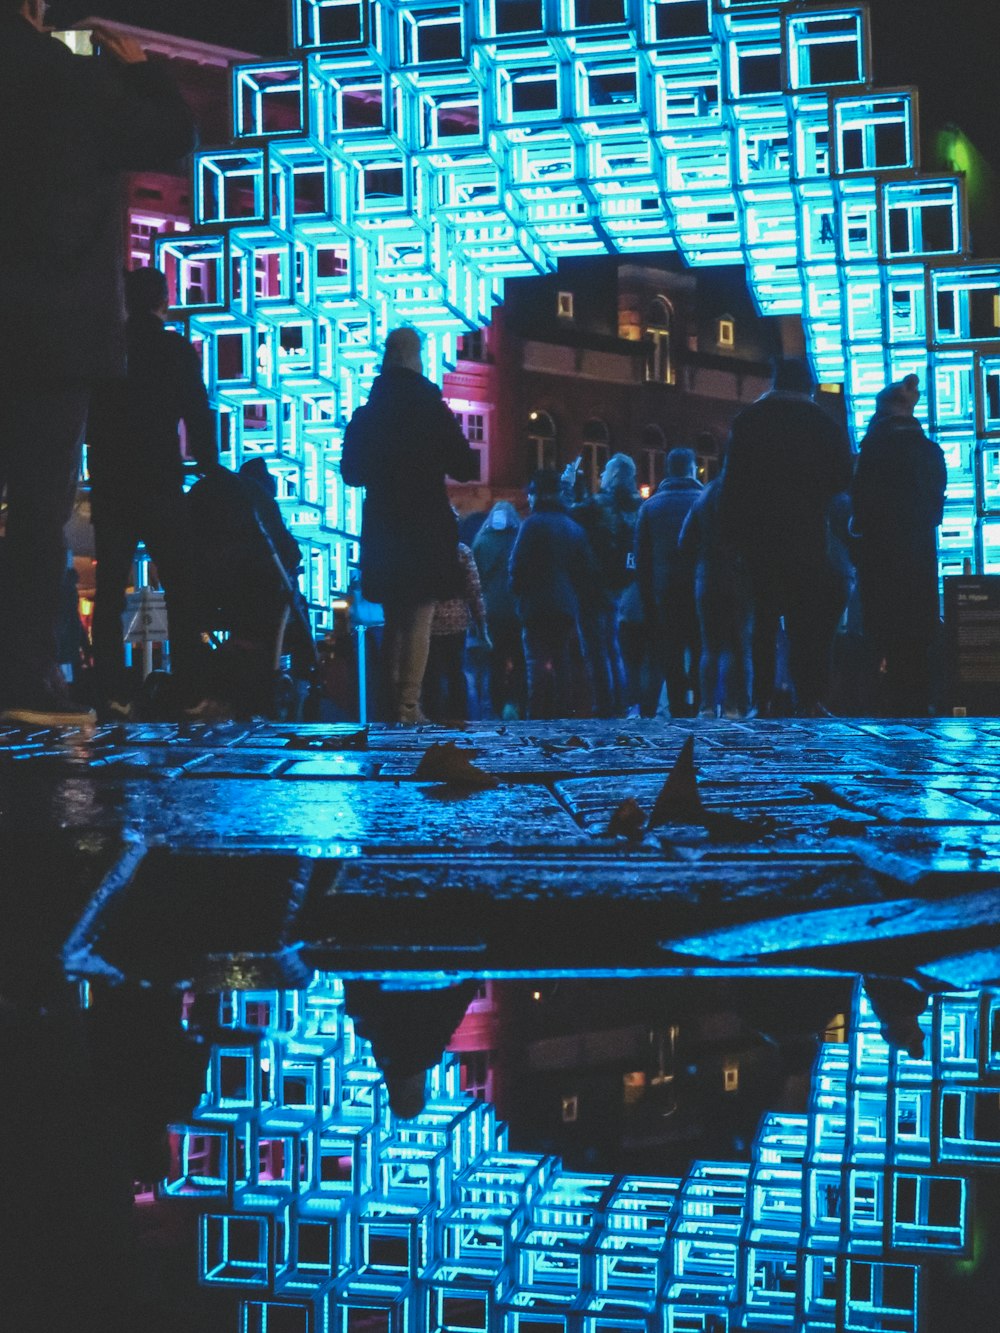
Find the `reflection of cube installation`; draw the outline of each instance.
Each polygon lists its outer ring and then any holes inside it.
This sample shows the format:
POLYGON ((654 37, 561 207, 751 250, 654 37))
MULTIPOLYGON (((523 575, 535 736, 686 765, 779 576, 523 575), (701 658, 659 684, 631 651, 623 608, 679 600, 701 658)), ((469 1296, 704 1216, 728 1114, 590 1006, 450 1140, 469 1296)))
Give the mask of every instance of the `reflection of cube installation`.
POLYGON ((436 378, 455 360, 457 336, 487 322, 506 278, 548 272, 561 256, 677 250, 690 265, 742 264, 761 313, 801 315, 818 380, 845 384, 849 418, 860 434, 883 384, 915 371, 925 389, 922 410, 948 458, 951 479, 940 550, 944 572, 1000 568, 1000 267, 969 261, 961 180, 920 176, 914 90, 872 90, 866 6, 815 8, 779 3, 745 6, 710 0, 490 0, 387 4, 380 0, 293 0, 294 58, 234 69, 234 147, 200 154, 195 164, 195 232, 162 239, 156 252, 204 356, 211 393, 228 416, 228 447, 234 464, 260 453, 274 470, 291 524, 307 550, 307 596, 319 612, 347 585, 359 528, 358 501, 337 475, 342 428, 377 371, 379 345, 390 326, 410 321, 428 334, 427 371, 436 378))
POLYGON ((241 1301, 238 1329, 331 1333, 697 1333, 742 1328, 914 1331, 920 1327, 922 1256, 967 1254, 971 1245, 969 1172, 1000 1163, 1000 992, 938 995, 921 1021, 928 1058, 915 1060, 886 1046, 863 989, 857 991, 848 1042, 823 1046, 806 1115, 769 1113, 761 1123, 749 1163, 694 1162, 683 1180, 570 1174, 554 1158, 510 1153, 492 1107, 460 1092, 458 1059, 449 1055, 430 1073, 427 1109, 412 1121, 394 1118, 368 1044, 356 1036, 338 980, 320 973, 305 992, 238 993, 222 998, 222 1021, 233 1033, 213 1050, 205 1094, 190 1123, 175 1127, 178 1165, 162 1188, 168 1196, 199 1200, 201 1282, 231 1288, 241 1301))

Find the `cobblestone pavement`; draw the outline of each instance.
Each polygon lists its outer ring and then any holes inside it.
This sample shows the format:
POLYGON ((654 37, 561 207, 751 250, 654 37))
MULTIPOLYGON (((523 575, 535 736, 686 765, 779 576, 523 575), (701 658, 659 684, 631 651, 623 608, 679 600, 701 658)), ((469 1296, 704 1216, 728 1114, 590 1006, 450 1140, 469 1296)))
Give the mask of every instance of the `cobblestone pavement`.
POLYGON ((906 974, 936 986, 974 987, 1000 981, 1000 718, 908 722, 820 719, 746 722, 576 722, 406 729, 243 724, 107 727, 85 732, 0 731, 0 849, 7 928, 0 940, 0 991, 58 971, 206 985, 297 984, 315 966, 350 973, 449 971, 482 974, 822 971, 906 974), (676 773, 665 799, 657 799, 689 736, 698 785, 676 773))

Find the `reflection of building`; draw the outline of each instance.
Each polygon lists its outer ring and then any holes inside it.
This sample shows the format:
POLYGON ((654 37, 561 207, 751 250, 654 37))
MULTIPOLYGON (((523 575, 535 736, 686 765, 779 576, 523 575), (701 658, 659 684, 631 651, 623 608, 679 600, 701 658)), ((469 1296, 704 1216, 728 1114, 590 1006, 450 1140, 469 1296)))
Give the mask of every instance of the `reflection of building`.
POLYGON ((920 1022, 927 1058, 913 1058, 888 1047, 859 984, 846 1042, 826 1042, 815 1065, 807 1110, 764 1114, 746 1162, 691 1160, 675 1176, 568 1172, 553 1156, 514 1150, 492 1107, 461 1092, 456 1057, 447 1055, 429 1074, 427 1108, 413 1120, 394 1117, 368 1043, 357 1038, 338 978, 319 973, 304 992, 232 992, 221 1001, 222 1028, 211 1053, 205 1094, 190 1121, 174 1127, 176 1156, 162 1193, 201 1213, 198 1271, 202 1284, 233 1299, 231 1329, 399 1333, 597 1333, 604 1330, 716 1333, 738 1328, 918 1333, 937 1278, 928 1261, 969 1256, 973 1238, 971 1177, 1000 1159, 997 1107, 1000 992, 937 994, 920 1022))

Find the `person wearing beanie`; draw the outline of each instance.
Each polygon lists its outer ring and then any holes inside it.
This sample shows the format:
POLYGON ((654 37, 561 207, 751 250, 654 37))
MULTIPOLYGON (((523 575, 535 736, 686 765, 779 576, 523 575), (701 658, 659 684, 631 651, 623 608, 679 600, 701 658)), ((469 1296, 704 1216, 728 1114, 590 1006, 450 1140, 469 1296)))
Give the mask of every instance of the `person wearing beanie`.
POLYGON ((458 525, 447 493, 446 478, 468 482, 478 475, 478 459, 437 386, 423 375, 421 334, 407 325, 388 333, 380 375, 375 379, 367 402, 354 413, 345 432, 340 474, 347 485, 365 487, 361 537, 361 588, 366 600, 382 604, 385 620, 382 649, 390 720, 410 725, 424 721, 420 701, 435 603, 463 595, 464 579, 458 556, 458 525))
POLYGON ((876 410, 862 442, 852 491, 854 531, 858 538, 858 569, 864 636, 878 665, 884 692, 881 708, 891 716, 927 716, 933 697, 931 662, 940 622, 936 531, 942 520, 947 477, 942 449, 927 437, 913 413, 920 393, 918 377, 911 374, 883 389, 876 398, 876 410))

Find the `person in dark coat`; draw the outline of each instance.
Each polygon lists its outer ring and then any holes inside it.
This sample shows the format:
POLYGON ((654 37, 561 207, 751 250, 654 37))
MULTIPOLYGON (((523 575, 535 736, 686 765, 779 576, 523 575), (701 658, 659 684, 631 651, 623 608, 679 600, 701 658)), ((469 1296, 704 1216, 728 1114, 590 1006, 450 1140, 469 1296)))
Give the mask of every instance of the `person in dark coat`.
POLYGON ((200 649, 198 583, 204 572, 197 569, 184 491, 185 466, 178 434, 179 422, 185 424, 187 448, 202 476, 219 466, 216 421, 203 383, 199 355, 184 337, 164 327, 169 303, 165 276, 153 268, 141 268, 126 274, 128 372, 125 379, 103 381, 95 385, 88 420, 88 454, 97 574, 92 636, 97 694, 107 708, 125 703, 129 691, 123 660, 122 620, 129 574, 138 544, 144 542, 166 595, 172 666, 180 705, 193 705, 199 698, 198 664, 200 649))
POLYGON ((476 478, 479 461, 437 387, 422 374, 422 341, 416 330, 403 326, 388 333, 381 373, 375 380, 367 403, 356 411, 345 432, 340 474, 348 485, 366 487, 361 534, 362 591, 367 600, 382 604, 386 618, 383 641, 391 717, 409 725, 423 720, 419 704, 435 603, 463 595, 464 582, 458 558, 458 526, 446 491, 445 477, 465 482, 476 478))
POLYGON ((864 634, 884 668, 885 710, 892 716, 926 716, 932 702, 931 653, 939 629, 939 604, 936 530, 942 520, 947 477, 942 449, 927 437, 913 414, 920 392, 916 375, 910 375, 886 387, 876 398, 876 411, 862 443, 852 490, 854 532, 858 535, 858 569, 864 634))
POLYGON ((776 642, 779 623, 783 619, 788 648, 788 666, 797 711, 804 716, 821 712, 829 677, 831 648, 837 620, 830 617, 835 600, 829 588, 838 576, 830 554, 828 518, 832 497, 849 488, 853 462, 850 444, 842 427, 812 400, 813 380, 807 362, 791 359, 776 363, 773 389, 741 411, 733 421, 722 481, 719 512, 725 536, 745 560, 750 581, 754 616, 754 682, 756 703, 763 714, 772 711, 776 685, 776 642))
POLYGON ((579 620, 581 601, 596 576, 596 567, 586 535, 572 517, 561 497, 560 476, 551 470, 539 470, 529 483, 528 494, 532 511, 520 529, 510 557, 510 584, 522 623, 528 686, 528 717, 533 720, 568 715, 573 708, 574 666, 580 660, 580 637, 579 620))
POLYGON ((641 501, 636 485, 635 462, 627 454, 617 453, 610 458, 601 475, 599 492, 572 507, 571 514, 587 533, 596 564, 597 576, 585 606, 582 629, 593 680, 597 716, 606 718, 624 714, 627 702, 626 679, 618 632, 619 604, 623 594, 635 578, 632 557, 637 516, 641 501))
POLYGON ((680 555, 679 540, 687 515, 703 490, 696 476, 697 466, 694 452, 686 447, 671 450, 666 459, 666 476, 655 492, 639 509, 635 538, 636 575, 646 623, 652 630, 652 656, 656 675, 665 682, 671 717, 692 716, 697 710, 697 674, 700 651, 692 564, 680 555))
POLYGON ((751 661, 751 617, 749 587, 742 560, 723 538, 719 523, 720 478, 710 481, 689 511, 678 542, 681 560, 694 568, 695 598, 699 624, 701 650, 699 672, 701 717, 716 717, 720 708, 724 716, 732 718, 745 717, 750 709, 751 661))
POLYGON ((70 701, 56 663, 56 626, 65 557, 63 530, 74 500, 91 383, 123 373, 125 345, 121 293, 123 200, 120 193, 123 171, 169 169, 195 146, 192 115, 162 67, 149 63, 140 45, 130 36, 95 27, 103 52, 100 58, 78 57, 45 31, 42 0, 0 0, 0 130, 3 158, 3 203, 0 209, 0 357, 0 484, 7 492, 8 571, 0 595, 0 703, 10 720, 42 725, 91 720, 93 715, 70 701))
POLYGON ((510 501, 497 501, 476 534, 472 549, 479 573, 490 641, 489 688, 491 709, 497 718, 525 716, 527 704, 525 666, 521 626, 515 599, 509 585, 509 559, 522 521, 510 501))

